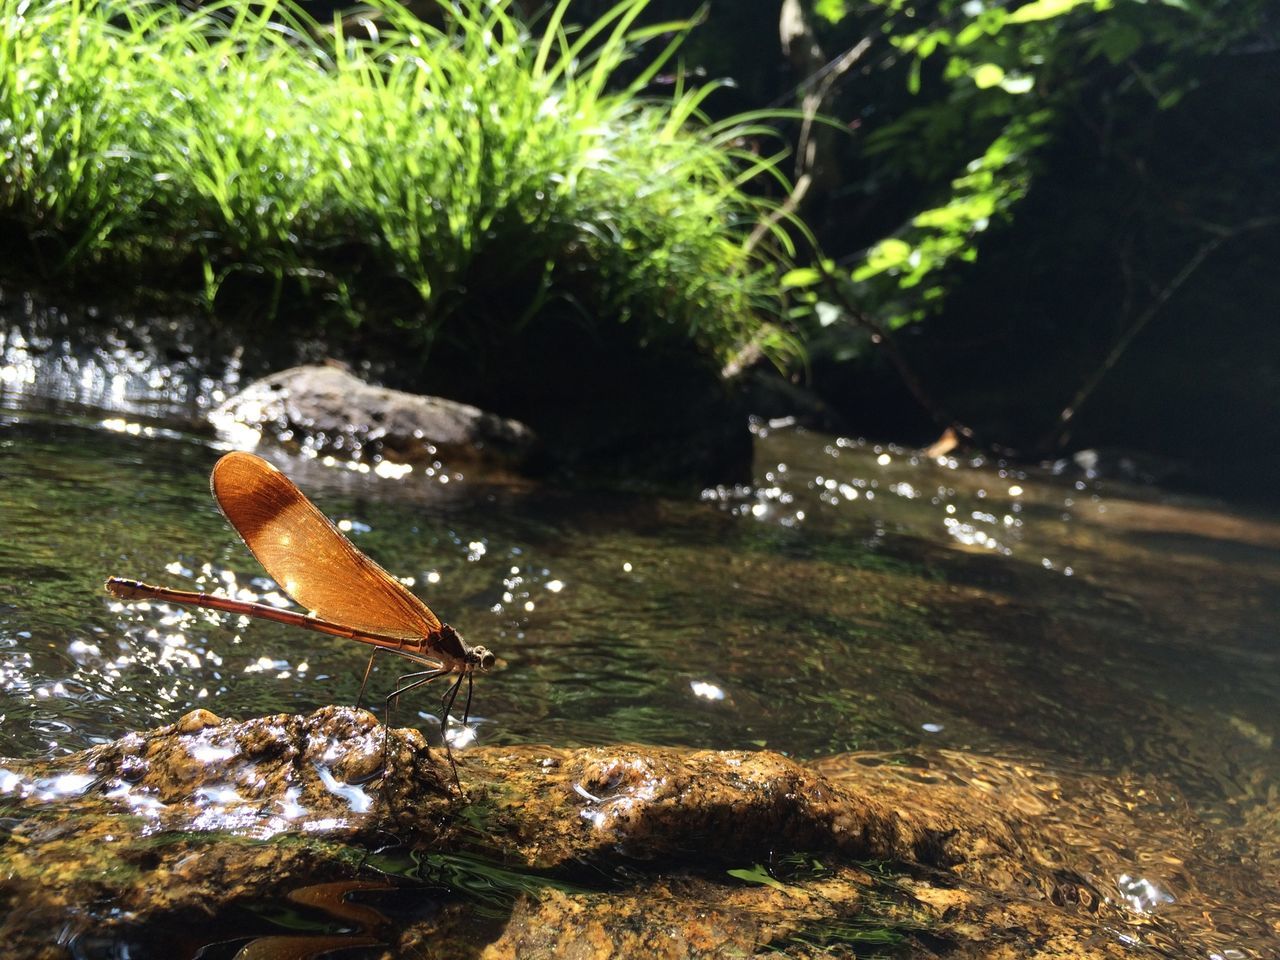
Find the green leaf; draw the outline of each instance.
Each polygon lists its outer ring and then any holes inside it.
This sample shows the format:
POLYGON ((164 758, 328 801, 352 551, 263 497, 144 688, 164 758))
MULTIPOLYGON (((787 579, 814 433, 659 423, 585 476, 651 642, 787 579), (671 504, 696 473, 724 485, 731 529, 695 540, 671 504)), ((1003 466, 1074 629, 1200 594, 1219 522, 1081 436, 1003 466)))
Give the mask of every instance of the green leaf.
POLYGON ((780 282, 784 288, 796 289, 808 287, 817 284, 822 278, 820 271, 811 267, 790 270, 781 277, 780 282))
POLYGON ((1115 22, 1108 26, 1097 39, 1095 46, 1112 64, 1121 63, 1138 50, 1143 40, 1142 34, 1130 24, 1115 22))
POLYGON ((987 32, 983 24, 975 22, 965 27, 956 37, 956 47, 963 47, 968 46, 985 36, 987 32))
POLYGON ((889 238, 880 242, 869 251, 866 263, 853 272, 852 279, 856 281, 864 280, 904 264, 912 251, 911 245, 897 238, 889 238))
POLYGON ((814 12, 820 17, 833 24, 838 23, 844 19, 848 12, 845 0, 817 0, 814 6, 814 12))
POLYGON ((1002 89, 1011 94, 1018 95, 1026 93, 1033 89, 1034 85, 1034 78, 1029 75, 1021 75, 1017 76, 1007 76, 1001 81, 1000 85, 1002 89))
POLYGON ((786 886, 768 874, 763 865, 757 864, 751 869, 732 869, 727 871, 728 875, 747 882, 769 886, 782 891, 787 891, 786 886))
POLYGON ((872 258, 884 262, 886 266, 892 266, 904 261, 910 255, 912 246, 904 241, 893 237, 880 242, 873 251, 872 258))
POLYGON ((991 63, 984 63, 975 68, 971 74, 974 83, 980 89, 987 89, 1001 84, 1005 77, 1005 71, 998 65, 991 63))
POLYGON ((1009 23, 1022 23, 1052 19, 1069 12, 1076 7, 1090 2, 1090 0, 1033 0, 1035 1, 1019 8, 1011 13, 1008 18, 1009 23))

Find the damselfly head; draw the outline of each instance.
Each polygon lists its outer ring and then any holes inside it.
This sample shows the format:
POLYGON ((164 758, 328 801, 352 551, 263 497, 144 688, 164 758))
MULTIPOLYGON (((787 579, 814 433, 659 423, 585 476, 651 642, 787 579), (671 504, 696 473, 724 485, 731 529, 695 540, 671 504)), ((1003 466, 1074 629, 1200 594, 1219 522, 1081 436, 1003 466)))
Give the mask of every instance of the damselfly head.
POLYGON ((466 642, 459 632, 448 624, 442 624, 440 631, 435 635, 435 643, 440 650, 473 669, 477 667, 483 671, 491 668, 496 662, 496 656, 483 645, 472 645, 466 642))

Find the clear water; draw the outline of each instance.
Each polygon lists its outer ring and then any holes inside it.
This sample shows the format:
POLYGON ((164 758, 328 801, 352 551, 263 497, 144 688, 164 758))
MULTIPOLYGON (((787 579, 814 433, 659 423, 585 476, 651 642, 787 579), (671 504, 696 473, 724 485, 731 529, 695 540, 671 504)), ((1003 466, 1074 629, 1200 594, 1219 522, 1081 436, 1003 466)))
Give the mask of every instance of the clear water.
MULTIPOLYGON (((1094 479, 1019 472, 996 464, 925 460, 910 453, 797 429, 757 427, 755 484, 689 498, 586 492, 541 485, 497 484, 448 469, 386 477, 312 459, 269 454, 370 555, 412 584, 441 617, 500 655, 499 666, 476 683, 474 741, 574 745, 636 742, 718 748, 766 747, 800 757, 927 745, 1035 761, 1055 770, 1146 773, 1179 787, 1199 818, 1227 825, 1274 823, 1280 693, 1280 520, 1094 479)), ((254 599, 274 590, 208 495, 208 473, 223 447, 175 416, 191 396, 161 401, 124 390, 112 413, 81 404, 85 397, 12 385, 0 395, 0 756, 55 756, 175 719, 195 706, 234 718, 354 702, 367 655, 357 644, 280 626, 154 604, 125 606, 104 594, 101 581, 114 574, 185 588, 225 588, 254 599)), ((438 699, 430 692, 402 706, 399 718, 435 732, 438 699)), ((373 688, 390 689, 397 668, 384 662, 373 688)), ((1263 841, 1274 851, 1280 828, 1263 841)))
MULTIPOLYGON (((923 743, 1101 769, 1130 769, 1166 777, 1210 807, 1235 805, 1242 778, 1274 777, 1280 679, 1274 633, 1280 610, 1280 524, 1080 481, 936 462, 798 430, 766 431, 757 440, 756 487, 705 492, 700 500, 491 485, 462 476, 385 478, 314 460, 277 460, 364 551, 413 584, 442 617, 500 654, 500 666, 478 682, 476 739, 488 743, 600 744, 627 741, 720 748, 764 746, 798 756, 923 743)), ((125 606, 101 591, 112 573, 180 587, 225 588, 254 599, 273 587, 219 513, 208 492, 207 473, 222 450, 208 439, 182 433, 133 435, 113 416, 29 409, 0 411, 0 685, 4 698, 0 753, 26 757, 65 753, 172 719, 199 705, 233 717, 354 701, 367 654, 358 644, 273 624, 161 605, 125 606)), ((430 726, 439 706, 430 694, 411 705, 430 726)), ((389 687, 396 665, 387 662, 374 686, 389 687)))

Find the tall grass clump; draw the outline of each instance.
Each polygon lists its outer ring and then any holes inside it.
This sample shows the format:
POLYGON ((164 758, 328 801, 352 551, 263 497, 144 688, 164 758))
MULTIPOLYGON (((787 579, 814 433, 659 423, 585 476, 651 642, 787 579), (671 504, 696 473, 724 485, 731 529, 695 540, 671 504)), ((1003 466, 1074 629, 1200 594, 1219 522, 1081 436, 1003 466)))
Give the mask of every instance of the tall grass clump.
POLYGON ((745 189, 752 179, 778 177, 775 161, 752 150, 768 133, 752 116, 713 125, 699 111, 708 90, 683 88, 664 98, 645 96, 657 71, 670 67, 682 25, 634 26, 647 0, 624 0, 592 25, 571 28, 563 0, 534 29, 519 19, 504 0, 442 3, 438 22, 427 23, 389 2, 357 27, 317 23, 285 2, 211 4, 194 11, 136 0, 0 0, 0 245, 45 276, 115 278, 197 295, 219 306, 229 286, 261 292, 259 315, 272 316, 284 297, 298 316, 408 327, 420 348, 440 334, 500 337, 552 310, 575 312, 591 323, 633 322, 640 340, 689 336, 704 351, 723 358, 754 337, 779 313, 778 273, 790 251, 780 229, 764 244, 748 243, 749 233, 771 209, 745 189), (659 35, 677 37, 645 62, 635 59, 640 44, 659 35))

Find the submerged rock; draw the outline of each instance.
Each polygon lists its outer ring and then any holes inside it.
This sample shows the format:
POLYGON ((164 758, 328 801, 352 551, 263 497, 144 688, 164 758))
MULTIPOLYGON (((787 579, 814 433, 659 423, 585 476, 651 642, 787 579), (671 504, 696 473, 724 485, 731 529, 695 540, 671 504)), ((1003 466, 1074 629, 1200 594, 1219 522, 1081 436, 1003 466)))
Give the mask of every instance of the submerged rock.
POLYGON ((386 730, 366 711, 328 707, 308 716, 277 715, 235 724, 198 710, 175 723, 53 762, 0 761, 4 840, 0 850, 0 934, 10 956, 189 956, 213 944, 227 956, 316 956, 327 950, 364 948, 369 956, 490 957, 716 957, 774 951, 790 956, 854 956, 898 946, 916 956, 1121 957, 1142 946, 1166 956, 1203 956, 1275 941, 1280 908, 1246 909, 1246 891, 1265 889, 1266 869, 1237 853, 1231 870, 1197 871, 1197 860, 1214 842, 1166 787, 1121 779, 1061 778, 1031 767, 955 753, 842 755, 803 765, 769 752, 716 752, 633 746, 571 750, 536 746, 473 748, 458 757, 460 792, 445 757, 413 730, 386 730), (270 919, 284 911, 294 918, 284 927, 270 919))
POLYGON ((217 408, 209 419, 225 435, 247 430, 280 442, 304 444, 322 453, 358 460, 374 453, 402 463, 431 462, 439 458, 447 463, 477 463, 516 468, 526 461, 536 442, 532 430, 517 421, 503 418, 463 403, 369 385, 341 367, 328 365, 294 367, 255 381, 217 408))

